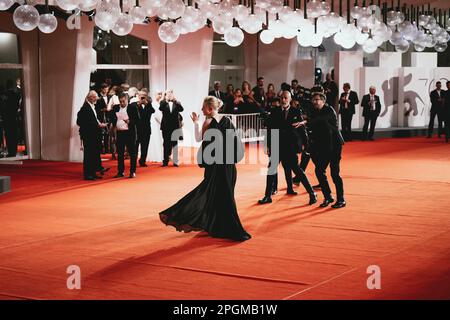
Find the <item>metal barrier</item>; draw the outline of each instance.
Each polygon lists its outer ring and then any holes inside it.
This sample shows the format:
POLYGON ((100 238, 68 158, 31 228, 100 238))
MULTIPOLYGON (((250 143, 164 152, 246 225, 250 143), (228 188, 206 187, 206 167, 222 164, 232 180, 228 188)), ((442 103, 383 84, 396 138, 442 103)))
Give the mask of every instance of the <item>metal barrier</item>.
POLYGON ((253 113, 249 114, 222 114, 228 117, 232 122, 234 126, 238 132, 243 143, 244 142, 253 142, 260 141, 264 140, 263 131, 263 124, 262 119, 259 113, 253 113))

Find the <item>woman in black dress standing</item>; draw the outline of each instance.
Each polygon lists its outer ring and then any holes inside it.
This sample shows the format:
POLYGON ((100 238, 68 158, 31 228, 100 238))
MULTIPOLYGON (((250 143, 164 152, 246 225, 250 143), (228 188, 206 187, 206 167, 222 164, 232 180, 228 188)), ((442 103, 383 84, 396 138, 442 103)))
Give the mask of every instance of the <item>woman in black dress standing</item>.
POLYGON ((235 163, 239 162, 243 157, 244 150, 241 141, 236 135, 234 127, 229 118, 219 115, 220 102, 216 97, 209 96, 204 99, 202 110, 206 119, 201 129, 198 123, 199 117, 196 113, 192 113, 191 117, 195 125, 196 141, 203 141, 197 158, 200 166, 205 168, 204 179, 197 187, 185 196, 174 205, 160 213, 160 218, 163 223, 173 226, 179 231, 189 232, 194 231, 206 231, 213 237, 232 239, 236 241, 244 241, 252 238, 244 229, 239 218, 234 197, 234 191, 237 175, 235 163), (233 145, 234 154, 227 157, 227 143, 233 145), (222 148, 220 153, 214 154, 214 150, 221 150, 217 148, 222 148), (207 154, 208 150, 212 150, 211 154, 207 154))

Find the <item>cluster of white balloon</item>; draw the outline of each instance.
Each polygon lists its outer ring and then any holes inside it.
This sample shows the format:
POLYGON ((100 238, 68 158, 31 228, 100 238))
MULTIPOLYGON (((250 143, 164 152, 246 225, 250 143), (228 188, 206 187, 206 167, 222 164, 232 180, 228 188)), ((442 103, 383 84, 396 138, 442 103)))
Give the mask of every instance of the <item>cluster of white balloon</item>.
MULTIPOLYGON (((87 12, 95 9, 95 23, 100 29, 123 36, 131 32, 134 24, 142 24, 149 17, 157 16, 161 22, 158 32, 159 38, 166 43, 173 43, 183 34, 197 31, 205 26, 208 20, 212 22, 212 26, 215 32, 224 35, 225 42, 231 46, 239 46, 244 40, 244 31, 250 34, 259 33, 260 41, 268 45, 278 38, 292 39, 296 37, 299 44, 305 47, 319 47, 325 38, 333 37, 335 43, 348 50, 358 44, 366 53, 373 53, 388 40, 393 44, 398 52, 407 52, 413 43, 415 51, 423 51, 426 47, 433 48, 439 52, 444 51, 450 38, 450 17, 447 22, 447 30, 440 27, 433 16, 421 15, 417 24, 407 21, 403 13, 395 11, 388 12, 386 23, 382 22, 381 9, 375 5, 364 7, 354 6, 349 13, 354 22, 347 23, 347 19, 334 12, 327 2, 319 0, 310 0, 306 6, 307 19, 302 9, 288 7, 283 0, 255 0, 252 6, 248 7, 235 0, 191 0, 187 6, 183 0, 123 0, 121 9, 119 0, 56 0, 56 4, 62 9, 67 11, 78 10, 87 12)), ((49 33, 57 28, 57 19, 50 13, 40 15, 34 6, 25 3, 15 9, 13 19, 19 29, 28 31, 38 27, 42 32, 49 33)), ((0 0, 0 10, 7 10, 14 4, 15 0, 0 0)))

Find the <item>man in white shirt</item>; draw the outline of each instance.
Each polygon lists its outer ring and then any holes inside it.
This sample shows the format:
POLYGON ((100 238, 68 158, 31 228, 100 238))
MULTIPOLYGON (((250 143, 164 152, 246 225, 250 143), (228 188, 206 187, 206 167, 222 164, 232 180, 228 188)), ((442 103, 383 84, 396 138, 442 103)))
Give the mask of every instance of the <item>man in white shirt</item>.
POLYGON ((379 96, 375 94, 377 89, 373 86, 369 86, 369 94, 364 95, 361 103, 361 107, 363 107, 363 115, 364 119, 363 132, 363 140, 374 140, 373 137, 377 118, 381 111, 381 105, 379 96), (369 122, 370 124, 370 132, 368 133, 369 122))
POLYGON ((113 107, 112 114, 112 121, 117 130, 117 142, 118 164, 118 174, 114 177, 124 177, 124 168, 125 170, 124 160, 125 146, 130 156, 130 173, 129 178, 133 178, 136 177, 137 152, 136 147, 136 142, 137 138, 136 131, 136 126, 138 119, 136 104, 130 105, 128 103, 128 96, 123 93, 119 95, 119 100, 120 104, 113 107))

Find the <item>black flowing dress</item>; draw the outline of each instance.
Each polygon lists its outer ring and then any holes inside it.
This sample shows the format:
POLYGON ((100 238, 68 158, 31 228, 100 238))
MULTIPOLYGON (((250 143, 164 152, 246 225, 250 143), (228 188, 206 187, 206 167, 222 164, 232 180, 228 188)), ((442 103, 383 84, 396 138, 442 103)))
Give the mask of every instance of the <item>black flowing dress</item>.
MULTIPOLYGON (((223 139, 219 139, 223 152, 224 161, 217 161, 211 164, 204 163, 202 156, 198 157, 200 166, 205 168, 204 179, 197 187, 185 196, 174 205, 160 213, 160 218, 163 223, 173 226, 179 231, 189 232, 192 231, 205 231, 213 237, 231 239, 237 241, 244 241, 252 238, 244 229, 240 221, 238 214, 234 195, 234 191, 237 177, 237 173, 235 164, 241 160, 236 156, 240 154, 243 155, 243 147, 240 139, 236 136, 235 129, 230 119, 223 116, 219 123, 213 118, 206 132, 211 129, 218 129, 222 134, 223 139), (231 163, 226 163, 226 144, 230 137, 229 132, 233 133, 232 137, 234 144, 234 150, 235 154, 231 163), (225 133, 228 128, 233 130, 228 130, 228 134, 225 133)), ((203 141, 202 146, 199 150, 199 155, 211 143, 215 140, 210 141, 203 141)))

